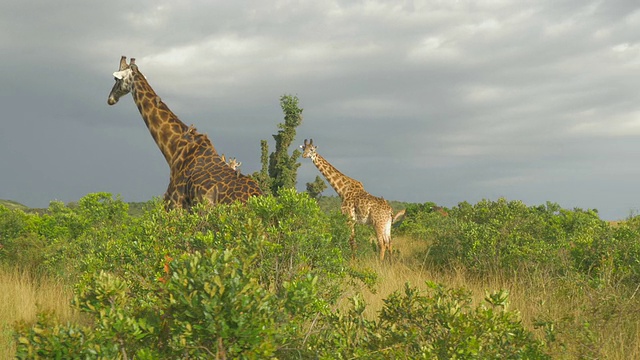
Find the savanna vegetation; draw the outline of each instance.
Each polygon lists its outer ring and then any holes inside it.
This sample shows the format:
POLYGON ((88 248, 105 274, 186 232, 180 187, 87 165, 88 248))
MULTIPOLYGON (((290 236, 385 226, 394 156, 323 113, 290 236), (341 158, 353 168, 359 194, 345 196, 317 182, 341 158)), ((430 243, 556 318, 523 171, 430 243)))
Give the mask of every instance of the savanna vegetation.
POLYGON ((167 211, 159 199, 131 205, 107 193, 92 193, 69 205, 54 200, 47 209, 31 211, 14 203, 0 204, 0 358, 39 359, 452 359, 640 359, 640 217, 632 217, 613 226, 599 218, 596 210, 564 209, 553 203, 534 206, 504 199, 441 208, 432 203, 416 204, 392 202, 395 211, 406 207, 405 219, 393 229, 394 252, 388 261, 378 262, 371 228, 360 226, 356 229, 357 252, 353 261, 348 243, 350 232, 346 219, 339 211, 339 198, 320 196, 324 188, 319 178, 307 184, 308 194, 295 191, 298 152, 288 153, 303 113, 294 96, 280 98, 286 121, 278 125, 275 151, 269 154, 266 141, 262 142, 262 170, 254 175, 268 195, 249 199, 249 203, 167 211))
POLYGON ((351 262, 346 221, 337 210, 323 211, 309 195, 281 189, 280 196, 253 198, 248 204, 200 208, 193 212, 165 211, 159 199, 148 203, 140 216, 130 215, 127 203, 104 193, 89 194, 71 207, 55 201, 43 214, 0 206, 1 316, 3 358, 223 358, 367 358, 634 358, 640 355, 640 304, 637 293, 640 276, 640 219, 634 217, 612 227, 591 210, 563 209, 552 203, 529 207, 518 201, 483 201, 434 211, 434 204, 408 204, 406 219, 394 230, 396 251, 391 262, 379 263, 371 244, 372 230, 359 226, 357 260, 351 262))

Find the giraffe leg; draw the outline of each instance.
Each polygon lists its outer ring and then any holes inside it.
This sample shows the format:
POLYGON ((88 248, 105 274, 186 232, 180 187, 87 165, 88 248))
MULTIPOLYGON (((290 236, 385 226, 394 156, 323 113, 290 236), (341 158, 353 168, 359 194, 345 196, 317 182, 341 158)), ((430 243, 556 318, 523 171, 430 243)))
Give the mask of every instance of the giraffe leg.
POLYGON ((386 248, 385 244, 383 239, 379 239, 378 242, 380 254, 379 253, 379 258, 380 262, 384 261, 384 259, 386 248))
POLYGON ((352 253, 352 259, 355 259, 356 248, 355 235, 355 225, 354 221, 350 221, 349 224, 350 224, 351 232, 350 238, 349 240, 352 253))
POLYGON ((376 229, 376 235, 378 244, 379 258, 381 263, 384 259, 386 250, 387 250, 384 233, 381 231, 383 230, 378 227, 376 229))
POLYGON ((388 251, 389 255, 388 256, 391 263, 392 260, 392 256, 393 252, 392 249, 391 232, 392 218, 389 218, 388 222, 385 225, 385 245, 388 251))
POLYGON ((391 229, 391 219, 388 220, 390 221, 386 221, 382 224, 376 224, 375 228, 377 237, 380 254, 380 262, 384 261, 385 253, 388 249, 389 255, 390 260, 392 254, 391 235, 390 236, 391 229))
POLYGON ((341 206, 341 212, 347 216, 351 232, 350 238, 349 240, 351 248, 352 254, 352 259, 355 259, 356 246, 355 237, 355 228, 356 218, 355 209, 354 205, 350 202, 344 201, 341 206))

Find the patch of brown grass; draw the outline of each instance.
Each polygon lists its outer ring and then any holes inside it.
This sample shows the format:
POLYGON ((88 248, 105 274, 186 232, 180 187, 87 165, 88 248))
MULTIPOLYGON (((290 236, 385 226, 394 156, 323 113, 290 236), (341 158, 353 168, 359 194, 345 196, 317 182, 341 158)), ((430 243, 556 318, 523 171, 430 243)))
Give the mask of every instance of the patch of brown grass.
POLYGON ((73 291, 60 281, 45 277, 35 278, 29 273, 14 269, 0 268, 0 359, 10 359, 14 357, 15 351, 15 346, 12 335, 14 324, 19 321, 35 322, 37 313, 45 311, 55 314, 63 321, 72 320, 78 318, 70 306, 73 291))
MULTIPOLYGON (((553 358, 565 359, 578 358, 632 359, 640 358, 640 312, 640 291, 633 295, 624 293, 629 290, 612 285, 598 289, 568 278, 555 278, 541 270, 529 273, 497 274, 480 277, 461 268, 445 272, 431 270, 422 257, 429 246, 409 238, 399 237, 394 239, 394 261, 381 263, 375 256, 355 260, 353 266, 372 269, 377 273, 378 283, 373 293, 364 287, 357 290, 361 292, 367 305, 364 315, 373 320, 384 305, 383 300, 395 291, 402 291, 406 282, 419 289, 426 289, 425 281, 431 281, 455 288, 465 288, 470 290, 475 304, 482 304, 487 293, 505 289, 509 294, 508 310, 518 312, 524 326, 541 339, 545 339, 545 331, 534 326, 539 321, 547 321, 557 340, 549 344, 549 350, 553 358)), ((354 289, 344 293, 345 298, 353 295, 354 289)), ((348 301, 341 301, 339 307, 347 306, 348 301)))

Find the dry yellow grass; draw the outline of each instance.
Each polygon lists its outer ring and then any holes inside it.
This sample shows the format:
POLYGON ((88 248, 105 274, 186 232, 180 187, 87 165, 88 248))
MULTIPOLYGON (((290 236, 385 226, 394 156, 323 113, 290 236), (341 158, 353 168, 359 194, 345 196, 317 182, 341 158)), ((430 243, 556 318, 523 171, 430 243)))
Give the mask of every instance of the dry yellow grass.
POLYGON ((34 279, 30 274, 13 269, 0 268, 0 359, 10 359, 14 357, 15 351, 12 335, 13 325, 18 321, 34 322, 38 312, 45 311, 56 314, 63 321, 72 320, 77 318, 70 305, 73 291, 59 281, 46 278, 34 279))
MULTIPOLYGON (((425 289, 425 281, 432 281, 456 288, 462 287, 471 290, 475 305, 482 303, 486 293, 503 289, 509 292, 509 310, 518 312, 525 327, 542 339, 544 335, 543 330, 534 328, 535 320, 547 319, 559 322, 564 319, 559 335, 565 343, 563 349, 559 343, 550 347, 553 358, 566 359, 574 358, 582 353, 584 358, 589 358, 588 354, 597 354, 597 358, 616 359, 640 359, 640 318, 636 315, 640 309, 640 293, 630 299, 615 288, 605 290, 591 289, 559 279, 555 279, 544 274, 515 274, 508 276, 497 275, 480 278, 468 273, 463 268, 445 273, 432 271, 415 255, 426 250, 426 246, 409 238, 394 238, 394 250, 398 251, 393 263, 380 263, 376 257, 355 260, 354 265, 358 267, 374 269, 378 276, 378 283, 374 294, 365 288, 359 289, 368 305, 364 315, 373 319, 384 305, 383 300, 395 291, 403 289, 405 283, 409 282, 412 286, 425 289), (606 311, 611 313, 607 316, 593 316, 596 311, 606 311)), ((345 298, 351 296, 353 291, 344 294, 345 298)), ((347 301, 341 301, 340 307, 346 306, 347 301)))
MULTIPOLYGON (((542 339, 543 331, 534 328, 534 322, 539 319, 547 319, 560 322, 565 321, 558 328, 558 335, 564 342, 564 349, 558 343, 549 349, 554 359, 590 358, 615 359, 640 359, 640 319, 637 315, 640 310, 640 289, 636 295, 622 295, 623 289, 612 288, 604 290, 581 286, 564 279, 557 279, 541 274, 514 274, 507 276, 494 275, 480 278, 469 273, 462 268, 445 273, 433 271, 417 255, 428 249, 427 245, 409 238, 394 238, 394 263, 380 263, 375 255, 355 260, 353 266, 372 269, 379 275, 375 294, 365 288, 359 289, 368 305, 365 315, 373 320, 383 305, 383 300, 396 290, 402 290, 406 282, 419 288, 425 288, 425 281, 432 281, 456 288, 461 287, 471 290, 475 304, 481 304, 487 292, 504 289, 509 292, 509 310, 519 312, 524 326, 542 339)), ((35 321, 37 311, 49 311, 58 315, 62 321, 79 321, 78 315, 74 313, 69 305, 72 293, 68 287, 58 281, 45 278, 34 281, 29 275, 12 269, 0 269, 0 359, 12 359, 15 350, 11 335, 12 324, 20 320, 30 322, 35 321)), ((353 295, 353 289, 344 294, 345 298, 353 295)), ((346 300, 340 304, 345 307, 346 300)))

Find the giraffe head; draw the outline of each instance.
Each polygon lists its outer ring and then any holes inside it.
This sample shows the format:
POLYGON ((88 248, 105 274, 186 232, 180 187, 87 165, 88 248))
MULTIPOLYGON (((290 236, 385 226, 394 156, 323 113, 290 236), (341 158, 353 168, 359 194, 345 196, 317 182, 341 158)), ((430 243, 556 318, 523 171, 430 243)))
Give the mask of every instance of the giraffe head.
POLYGON ((228 162, 229 167, 230 167, 234 170, 239 170, 239 169, 242 164, 242 163, 235 158, 230 158, 228 162))
POLYGON ((307 142, 307 139, 304 140, 304 145, 299 146, 303 150, 302 157, 305 158, 314 158, 316 154, 316 150, 317 148, 314 144, 313 146, 313 141, 311 138, 309 142, 307 142))
POLYGON ((132 67, 136 67, 134 58, 133 57, 128 65, 126 61, 126 56, 122 56, 120 62, 119 71, 113 73, 115 83, 110 93, 107 101, 109 105, 113 105, 118 102, 119 98, 127 94, 131 91, 134 77, 132 67))

